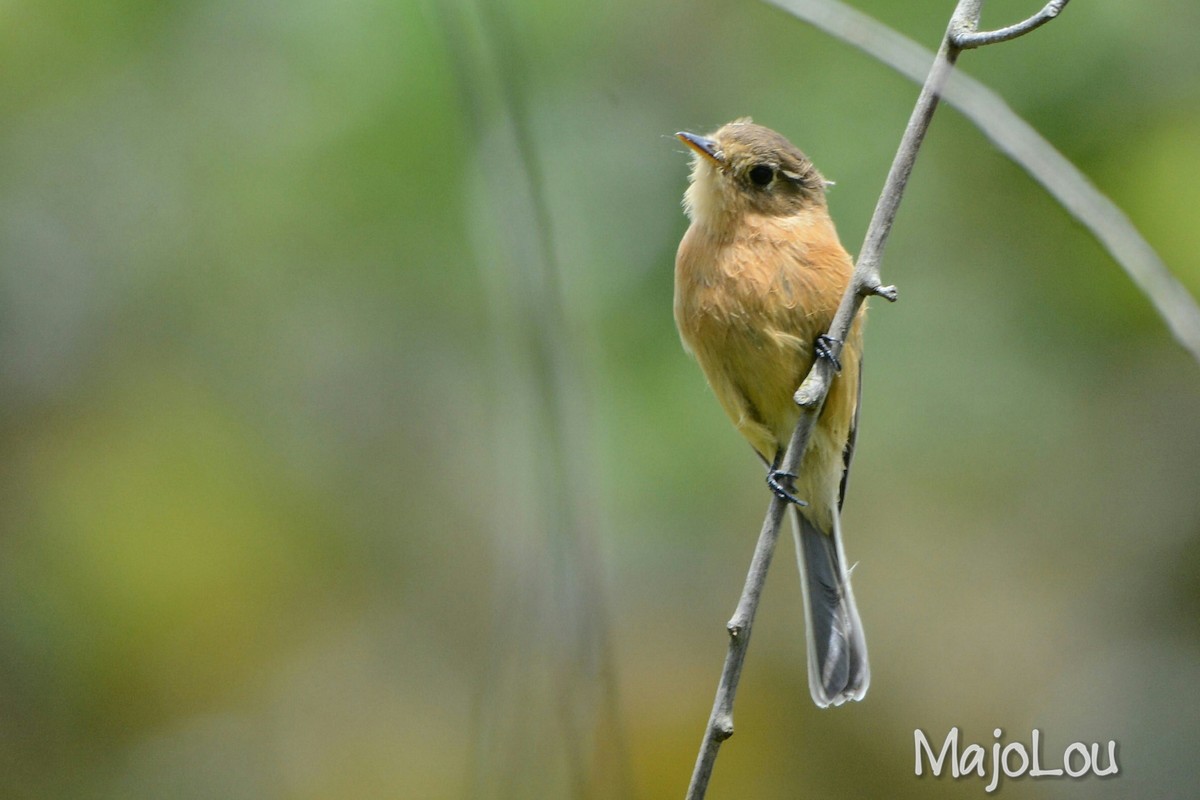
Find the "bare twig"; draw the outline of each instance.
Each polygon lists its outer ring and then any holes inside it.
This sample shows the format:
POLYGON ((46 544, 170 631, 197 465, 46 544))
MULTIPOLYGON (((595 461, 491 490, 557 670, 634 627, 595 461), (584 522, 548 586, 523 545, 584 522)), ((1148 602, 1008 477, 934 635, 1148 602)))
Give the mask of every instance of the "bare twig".
POLYGON ((950 36, 953 45, 961 50, 970 49, 1011 40, 1031 31, 1057 17, 1070 0, 1052 0, 1037 13, 1022 22, 997 30, 981 32, 964 29, 953 31, 950 36))
POLYGON ((779 530, 788 502, 773 495, 754 553, 742 595, 733 616, 727 624, 730 642, 713 707, 687 793, 688 800, 699 800, 704 797, 720 745, 733 734, 733 705, 749 642, 752 624, 779 534, 779 530))
MULTIPOLYGON (((878 265, 919 150, 943 90, 962 48, 954 42, 955 31, 975 30, 983 0, 960 0, 912 113, 877 204, 850 283, 826 335, 833 340, 836 358, 862 305, 870 295, 879 295, 893 302, 897 297, 896 287, 882 285, 878 265)), ((733 734, 733 705, 759 599, 777 540, 787 501, 772 496, 738 606, 727 627, 731 639, 717 693, 686 796, 687 800, 703 800, 721 743, 733 734)), ((796 474, 834 377, 833 359, 817 359, 794 397, 802 413, 779 469, 796 474)))

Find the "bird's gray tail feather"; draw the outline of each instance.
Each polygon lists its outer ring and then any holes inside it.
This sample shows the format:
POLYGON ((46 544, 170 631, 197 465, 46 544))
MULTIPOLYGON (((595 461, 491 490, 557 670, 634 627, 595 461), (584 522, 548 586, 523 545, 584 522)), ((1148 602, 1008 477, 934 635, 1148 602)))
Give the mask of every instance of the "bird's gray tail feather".
POLYGON ((859 700, 865 695, 869 682, 869 670, 864 633, 852 593, 841 542, 841 534, 836 509, 832 515, 834 531, 825 532, 798 510, 794 508, 793 521, 804 596, 810 689, 814 702, 819 706, 839 705, 848 700, 859 700))

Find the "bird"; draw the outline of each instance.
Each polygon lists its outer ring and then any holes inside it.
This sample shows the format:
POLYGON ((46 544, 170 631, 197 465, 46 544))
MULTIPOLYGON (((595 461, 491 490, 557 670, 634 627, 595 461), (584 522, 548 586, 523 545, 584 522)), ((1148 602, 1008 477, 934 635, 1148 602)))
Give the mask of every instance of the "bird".
POLYGON ((825 202, 828 183, 809 158, 782 135, 743 116, 704 136, 684 131, 675 135, 692 151, 691 171, 682 204, 690 223, 676 253, 673 314, 685 350, 695 358, 722 408, 767 467, 767 482, 771 490, 789 502, 803 591, 810 693, 815 704, 822 708, 864 698, 871 676, 863 628, 851 588, 839 517, 856 438, 861 381, 862 311, 855 318, 844 343, 825 336, 853 273, 853 262, 841 243, 825 202), (817 358, 829 358, 836 373, 799 469, 794 476, 782 471, 781 462, 801 412, 792 397, 817 358))

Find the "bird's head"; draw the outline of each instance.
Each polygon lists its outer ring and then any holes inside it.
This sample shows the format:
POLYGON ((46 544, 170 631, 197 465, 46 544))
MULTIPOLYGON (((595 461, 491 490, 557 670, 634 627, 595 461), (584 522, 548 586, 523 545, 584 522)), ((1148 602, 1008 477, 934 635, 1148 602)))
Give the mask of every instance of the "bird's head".
POLYGON ((793 216, 815 207, 824 207, 826 182, 807 156, 777 132, 752 122, 749 118, 741 118, 727 124, 705 137, 683 131, 675 135, 694 153, 689 187, 684 196, 685 211, 694 222, 716 229, 733 225, 746 214, 777 217, 793 216))

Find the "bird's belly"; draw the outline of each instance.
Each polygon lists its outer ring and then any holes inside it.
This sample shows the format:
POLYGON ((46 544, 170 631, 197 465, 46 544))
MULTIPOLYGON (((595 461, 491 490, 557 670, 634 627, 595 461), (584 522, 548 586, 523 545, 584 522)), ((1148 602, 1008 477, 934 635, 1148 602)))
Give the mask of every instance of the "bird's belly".
POLYGON ((787 442, 799 416, 793 395, 811 363, 811 355, 805 342, 797 336, 773 330, 768 321, 744 314, 733 318, 705 315, 693 322, 691 336, 685 338, 723 407, 734 423, 768 461, 773 460, 776 450, 787 442))
MULTIPOLYGON (((780 332, 777 320, 745 313, 735 316, 697 314, 681 321, 680 331, 687 346, 697 360, 719 402, 735 426, 767 463, 773 463, 778 453, 791 441, 800 413, 793 396, 813 363, 808 331, 780 332)), ((798 496, 833 501, 842 470, 842 452, 848 432, 845 425, 831 425, 828 401, 819 423, 814 427, 796 485, 798 496)), ((839 404, 841 392, 833 392, 830 399, 839 404)))

